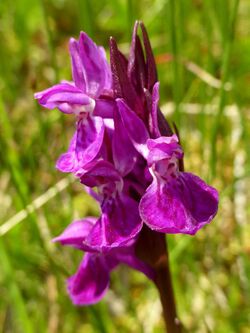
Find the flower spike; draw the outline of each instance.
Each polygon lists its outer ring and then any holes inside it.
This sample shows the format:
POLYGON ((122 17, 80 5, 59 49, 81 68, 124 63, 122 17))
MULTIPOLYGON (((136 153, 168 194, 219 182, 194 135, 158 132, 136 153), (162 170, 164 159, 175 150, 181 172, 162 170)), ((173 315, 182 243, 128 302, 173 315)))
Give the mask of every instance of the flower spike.
POLYGON ((69 45, 72 69, 72 81, 64 81, 34 95, 41 105, 49 109, 57 108, 63 113, 76 115, 76 129, 67 152, 61 155, 57 162, 56 166, 60 171, 72 173, 98 203, 100 212, 99 217, 88 217, 71 223, 55 241, 85 252, 84 257, 76 273, 67 280, 67 288, 72 302, 77 305, 89 305, 100 301, 108 289, 111 272, 120 264, 125 264, 141 272, 156 284, 165 303, 173 305, 173 312, 164 311, 173 315, 170 332, 175 326, 176 316, 166 255, 166 245, 164 234, 180 233, 193 235, 201 228, 212 221, 218 210, 218 192, 196 176, 183 170, 183 151, 177 135, 173 132, 159 108, 160 93, 155 62, 147 31, 142 22, 137 21, 134 27, 129 57, 128 58, 120 51, 114 38, 110 37, 110 66, 107 61, 104 48, 95 44, 86 33, 81 32, 78 40, 71 38, 69 45), (161 294, 169 289, 170 295, 161 294), (142 38, 137 34, 140 27, 142 38), (166 288, 167 281, 170 288, 166 288))

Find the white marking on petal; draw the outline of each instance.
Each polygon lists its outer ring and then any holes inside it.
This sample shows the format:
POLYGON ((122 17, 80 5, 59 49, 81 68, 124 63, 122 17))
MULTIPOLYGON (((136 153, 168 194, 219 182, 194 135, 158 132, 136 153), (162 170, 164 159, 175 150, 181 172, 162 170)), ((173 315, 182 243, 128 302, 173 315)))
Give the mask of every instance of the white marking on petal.
POLYGON ((73 111, 76 116, 79 116, 84 113, 92 113, 95 107, 95 103, 96 104, 94 99, 90 98, 88 99, 90 99, 90 103, 85 105, 79 105, 73 106, 73 111))

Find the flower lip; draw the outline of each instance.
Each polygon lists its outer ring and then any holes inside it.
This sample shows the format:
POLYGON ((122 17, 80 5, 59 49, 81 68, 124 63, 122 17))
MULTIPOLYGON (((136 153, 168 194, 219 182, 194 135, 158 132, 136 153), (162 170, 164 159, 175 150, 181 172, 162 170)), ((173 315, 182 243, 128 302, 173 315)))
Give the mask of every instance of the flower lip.
POLYGON ((210 223, 216 214, 218 209, 218 193, 214 188, 208 185, 198 177, 186 172, 181 172, 178 178, 174 179, 170 182, 166 182, 161 178, 155 178, 152 183, 148 188, 145 194, 143 195, 139 205, 140 215, 143 221, 147 224, 150 229, 160 232, 173 234, 180 233, 193 235, 206 224, 210 223))

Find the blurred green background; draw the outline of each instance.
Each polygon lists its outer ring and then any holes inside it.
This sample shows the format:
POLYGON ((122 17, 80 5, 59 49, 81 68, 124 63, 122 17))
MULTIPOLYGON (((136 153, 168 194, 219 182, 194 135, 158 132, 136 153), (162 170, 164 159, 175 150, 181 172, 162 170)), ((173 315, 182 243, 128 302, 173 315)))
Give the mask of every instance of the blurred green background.
POLYGON ((112 274, 111 288, 102 302, 89 308, 73 307, 65 291, 65 278, 74 273, 81 259, 82 253, 50 243, 51 239, 60 233, 73 219, 98 213, 98 208, 77 183, 55 170, 54 164, 58 156, 66 150, 68 142, 74 130, 74 117, 64 116, 60 112, 42 109, 33 98, 33 92, 47 88, 62 79, 70 79, 70 62, 68 52, 68 41, 71 36, 77 38, 80 30, 85 30, 98 44, 102 44, 108 50, 108 37, 115 36, 123 52, 128 53, 132 27, 135 19, 143 20, 149 32, 157 62, 161 86, 161 104, 164 114, 178 125, 185 152, 185 168, 210 182, 220 193, 220 208, 216 219, 195 236, 173 235, 168 237, 173 278, 179 315, 188 332, 250 333, 250 264, 249 259, 250 173, 250 4, 249 0, 167 0, 147 1, 103 0, 18 0, 12 1, 0 0, 0 9, 0 221, 0 332, 21 333, 40 333, 143 332, 147 333, 164 331, 160 305, 155 288, 144 276, 123 266, 112 274))

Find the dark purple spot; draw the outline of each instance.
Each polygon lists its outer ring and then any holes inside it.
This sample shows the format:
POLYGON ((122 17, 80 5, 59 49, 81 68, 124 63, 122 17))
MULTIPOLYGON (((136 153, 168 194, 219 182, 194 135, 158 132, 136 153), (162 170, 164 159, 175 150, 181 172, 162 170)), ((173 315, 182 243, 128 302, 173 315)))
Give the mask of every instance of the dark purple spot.
POLYGON ((170 164, 169 162, 167 169, 170 170, 171 168, 175 167, 175 163, 171 162, 170 164))

